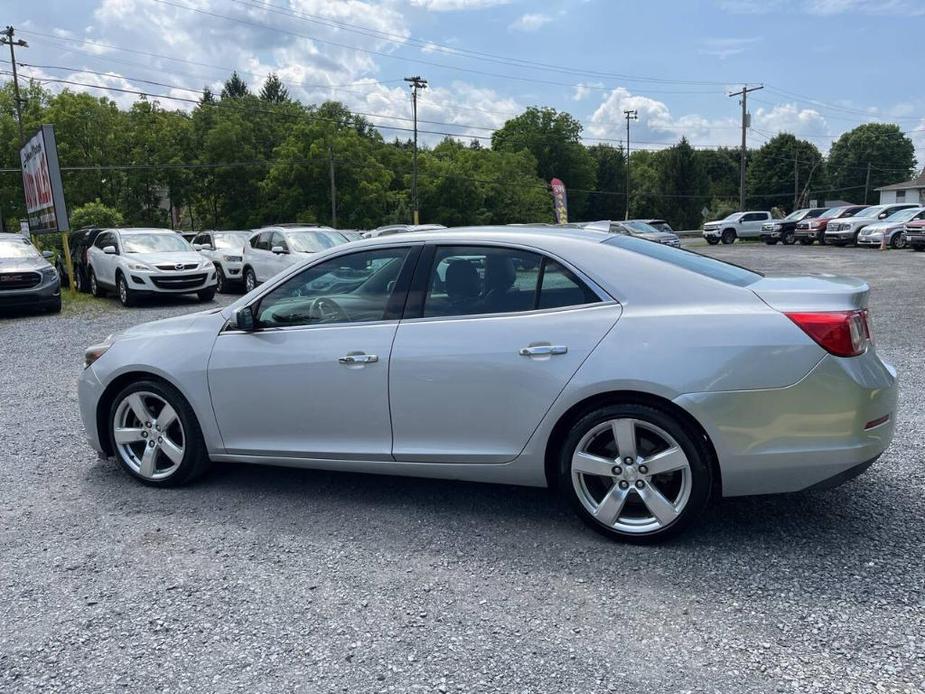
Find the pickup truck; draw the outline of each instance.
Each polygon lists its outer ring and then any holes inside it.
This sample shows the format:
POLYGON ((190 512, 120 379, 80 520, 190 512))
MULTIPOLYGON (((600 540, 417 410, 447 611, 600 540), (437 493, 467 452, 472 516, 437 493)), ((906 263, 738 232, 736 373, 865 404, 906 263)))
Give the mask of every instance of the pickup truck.
POLYGON ((724 244, 731 244, 738 238, 760 238, 763 224, 772 221, 772 214, 767 211, 747 211, 733 213, 721 220, 711 221, 704 224, 703 229, 703 236, 710 245, 715 245, 720 242, 724 244))
POLYGON ((801 221, 817 218, 825 212, 827 208, 807 208, 796 210, 784 218, 762 224, 761 239, 769 245, 774 245, 780 242, 785 245, 793 245, 796 240, 795 232, 797 224, 801 221))
POLYGON ((822 245, 826 244, 825 234, 828 223, 832 220, 852 216, 867 207, 863 205, 850 205, 831 208, 815 219, 804 220, 797 223, 795 231, 795 238, 803 245, 811 245, 817 241, 822 245))

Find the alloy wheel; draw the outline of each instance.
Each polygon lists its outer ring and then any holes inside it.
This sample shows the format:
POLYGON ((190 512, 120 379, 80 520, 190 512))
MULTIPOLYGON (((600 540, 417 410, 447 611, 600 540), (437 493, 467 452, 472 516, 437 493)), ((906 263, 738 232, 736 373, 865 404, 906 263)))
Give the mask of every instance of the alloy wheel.
POLYGON ((118 285, 118 289, 120 301, 123 305, 128 305, 128 291, 127 287, 126 282, 123 277, 119 279, 118 285))
POLYGON ((581 504, 596 520, 607 528, 630 534, 650 533, 664 529, 678 519, 686 507, 692 491, 692 473, 688 457, 675 439, 661 427, 640 419, 620 418, 606 421, 592 428, 579 441, 572 456, 571 465, 572 486, 581 504))
POLYGON ((113 420, 113 437, 117 454, 130 469, 143 478, 150 480, 162 480, 173 474, 180 465, 184 456, 186 441, 184 429, 175 409, 161 396, 149 391, 139 391, 128 394, 117 406, 113 420))

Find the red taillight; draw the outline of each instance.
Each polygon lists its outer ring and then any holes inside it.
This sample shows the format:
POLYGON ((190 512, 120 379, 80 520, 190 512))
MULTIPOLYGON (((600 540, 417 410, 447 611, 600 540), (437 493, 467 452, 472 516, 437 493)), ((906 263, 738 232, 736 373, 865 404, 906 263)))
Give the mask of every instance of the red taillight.
POLYGON ((787 312, 786 315, 824 349, 835 356, 846 357, 857 356, 864 352, 871 337, 868 321, 868 311, 862 310, 835 312, 814 312, 810 313, 798 312, 787 312))

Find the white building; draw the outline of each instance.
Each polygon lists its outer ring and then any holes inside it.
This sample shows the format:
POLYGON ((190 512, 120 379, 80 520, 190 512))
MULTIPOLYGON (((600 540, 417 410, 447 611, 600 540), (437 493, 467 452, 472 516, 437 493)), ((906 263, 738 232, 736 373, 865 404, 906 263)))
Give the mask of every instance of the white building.
POLYGON ((880 204, 904 203, 915 203, 925 206, 925 169, 919 176, 909 181, 881 187, 876 189, 880 196, 880 204))

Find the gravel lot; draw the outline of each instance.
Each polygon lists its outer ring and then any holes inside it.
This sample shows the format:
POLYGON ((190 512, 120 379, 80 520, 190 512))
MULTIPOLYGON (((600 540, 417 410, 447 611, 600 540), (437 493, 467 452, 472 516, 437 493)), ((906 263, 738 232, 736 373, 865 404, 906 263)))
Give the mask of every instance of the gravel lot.
POLYGON ((835 272, 866 277, 871 283, 874 328, 880 351, 902 374, 898 431, 891 449, 864 476, 832 491, 718 502, 700 525, 672 544, 647 549, 611 543, 591 532, 545 490, 230 465, 191 488, 157 492, 133 482, 113 461, 99 461, 85 443, 74 390, 84 346, 135 323, 196 310, 199 304, 183 301, 124 310, 111 300, 69 306, 61 316, 0 318, 4 366, 0 380, 0 691, 284 691, 713 692, 925 691, 925 435, 922 361, 925 353, 925 253, 738 244, 701 250, 764 271, 835 272))

